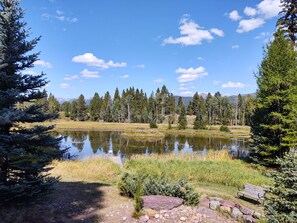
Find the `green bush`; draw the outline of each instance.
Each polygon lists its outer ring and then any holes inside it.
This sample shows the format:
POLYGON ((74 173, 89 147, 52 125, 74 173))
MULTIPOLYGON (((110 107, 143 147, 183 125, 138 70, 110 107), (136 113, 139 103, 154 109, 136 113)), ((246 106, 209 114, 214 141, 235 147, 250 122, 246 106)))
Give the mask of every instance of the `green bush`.
POLYGON ((158 128, 156 121, 157 120, 152 120, 150 123, 150 128, 158 128))
POLYGON ((220 131, 225 132, 230 132, 230 130, 227 126, 223 125, 220 127, 220 131))
POLYGON ((184 199, 184 204, 189 205, 197 205, 199 202, 199 197, 198 193, 193 190, 184 179, 177 181, 173 181, 163 176, 157 177, 146 175, 131 174, 126 172, 123 175, 119 183, 119 189, 121 195, 130 197, 134 197, 137 187, 137 182, 142 182, 142 189, 143 195, 160 195, 178 197, 184 199))
POLYGON ((134 200, 135 200, 133 216, 134 218, 138 218, 143 214, 142 211, 143 199, 141 197, 142 194, 141 185, 140 181, 137 181, 136 186, 136 190, 134 196, 134 200))

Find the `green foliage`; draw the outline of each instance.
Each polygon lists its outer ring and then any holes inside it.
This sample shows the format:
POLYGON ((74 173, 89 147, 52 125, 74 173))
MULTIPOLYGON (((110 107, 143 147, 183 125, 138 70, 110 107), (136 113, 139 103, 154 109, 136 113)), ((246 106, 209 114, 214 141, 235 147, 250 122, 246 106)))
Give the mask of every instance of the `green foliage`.
POLYGON ((91 101, 90 102, 90 117, 92 121, 98 121, 100 117, 101 105, 101 98, 100 98, 98 93, 96 92, 93 97, 91 101))
POLYGON ((142 184, 143 195, 160 195, 178 197, 183 198, 186 205, 197 205, 199 202, 199 198, 198 193, 193 190, 184 179, 177 181, 169 180, 169 178, 162 176, 158 177, 147 174, 132 174, 125 172, 122 177, 119 183, 120 194, 129 197, 133 197, 137 190, 137 185, 140 181, 142 184))
POLYGON ((292 150, 284 155, 283 159, 277 159, 277 163, 279 164, 279 169, 273 173, 271 175, 273 179, 273 186, 269 187, 268 190, 269 194, 265 203, 265 208, 267 217, 271 223, 278 223, 280 222, 293 223, 297 222, 297 150, 292 150))
POLYGON ((151 120, 149 125, 151 129, 152 128, 158 128, 158 126, 155 119, 151 120))
POLYGON ((40 38, 29 40, 30 29, 26 29, 26 24, 23 20, 24 14, 24 10, 20 8, 18 0, 1 0, 0 5, 0 104, 0 204, 5 204, 12 201, 15 203, 26 198, 31 198, 47 190, 57 179, 46 174, 51 169, 46 166, 54 159, 60 159, 64 151, 59 149, 59 139, 53 137, 48 133, 54 127, 35 126, 31 128, 22 126, 19 123, 30 123, 41 122, 57 117, 57 114, 45 114, 42 108, 43 103, 39 104, 33 103, 45 99, 46 94, 39 89, 48 83, 44 74, 34 75, 23 73, 26 69, 32 68, 38 59, 38 53, 30 53, 37 44, 40 38))
POLYGON ((181 110, 178 120, 178 129, 186 129, 187 125, 187 120, 185 108, 183 105, 181 108, 181 110))
POLYGON ((134 200, 135 200, 133 216, 134 218, 138 218, 143 214, 142 211, 143 199, 141 198, 142 194, 142 186, 140 181, 139 180, 136 182, 136 186, 134 196, 134 200))
POLYGON ((204 120, 203 119, 202 113, 201 112, 198 106, 196 113, 196 117, 194 123, 193 129, 197 130, 200 129, 204 129, 206 128, 206 124, 204 120))
POLYGON ((230 128, 229 130, 228 126, 223 125, 221 126, 220 127, 220 131, 225 132, 230 132, 230 128))
POLYGON ((276 32, 274 41, 267 48, 264 52, 264 58, 256 76, 258 87, 256 104, 254 114, 252 118, 252 138, 254 143, 255 151, 252 155, 253 155, 255 161, 263 165, 270 166, 276 165, 276 157, 283 157, 284 153, 288 151, 290 147, 295 147, 297 144, 297 88, 297 56, 292 45, 285 39, 282 32, 276 32))

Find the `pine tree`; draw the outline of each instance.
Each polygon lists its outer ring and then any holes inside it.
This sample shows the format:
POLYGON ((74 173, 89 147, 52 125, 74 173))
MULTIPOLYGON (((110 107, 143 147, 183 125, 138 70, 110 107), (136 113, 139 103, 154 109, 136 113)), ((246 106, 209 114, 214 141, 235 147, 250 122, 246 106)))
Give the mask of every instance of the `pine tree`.
POLYGON ((71 103, 70 114, 70 119, 72 120, 76 120, 77 118, 77 100, 73 100, 71 103))
POLYGON ((273 185, 268 188, 268 196, 266 196, 265 209, 266 215, 269 222, 274 223, 284 222, 289 223, 297 223, 297 151, 291 150, 281 159, 276 160, 279 166, 279 170, 272 173, 273 185))
POLYGON ((297 56, 292 45, 286 40, 282 32, 278 31, 275 35, 275 39, 267 48, 264 53, 264 58, 256 76, 258 85, 257 98, 254 115, 253 115, 251 128, 255 149, 253 156, 257 162, 266 165, 274 165, 275 163, 276 157, 282 157, 288 151, 290 147, 295 147, 297 144, 297 86, 297 56))
POLYGON ((78 99, 77 102, 77 116, 76 116, 78 120, 79 121, 83 121, 87 120, 88 116, 87 118, 87 111, 85 99, 83 95, 81 94, 78 99))
POLYGON ((278 22, 277 24, 281 30, 285 32, 285 35, 290 41, 293 45, 296 44, 296 39, 297 39, 296 35, 297 31, 297 0, 281 0, 281 3, 282 11, 280 12, 281 16, 278 20, 278 22))
POLYGON ((92 121, 98 121, 100 117, 101 105, 101 101, 98 93, 96 92, 93 97, 91 101, 90 102, 90 117, 92 121))
POLYGON ((177 109, 176 113, 180 115, 181 114, 181 110, 183 106, 184 108, 184 104, 181 96, 180 98, 179 96, 177 105, 177 109))
POLYGON ((59 112, 60 105, 58 101, 54 96, 55 95, 50 94, 48 100, 48 112, 51 113, 55 113, 59 112))
POLYGON ((187 121, 186 112, 184 105, 183 107, 182 105, 181 110, 178 120, 178 129, 186 129, 187 125, 187 121))
POLYGON ((0 3, 0 203, 5 203, 9 201, 16 202, 24 198, 30 198, 42 192, 46 191, 57 179, 45 174, 50 170, 47 166, 54 159, 60 158, 64 151, 59 149, 59 140, 51 136, 48 131, 54 127, 35 126, 31 128, 20 125, 20 123, 28 123, 41 122, 56 117, 56 114, 44 114, 40 105, 36 105, 35 101, 46 97, 39 89, 46 85, 47 81, 43 73, 35 76, 22 73, 25 69, 32 68, 35 61, 38 60, 38 54, 30 53, 34 48, 38 42, 39 38, 28 40, 29 36, 29 31, 26 27, 26 23, 22 21, 24 14, 24 10, 20 8, 18 0, 1 0, 0 3), (16 105, 24 105, 20 110, 16 105))
POLYGON ((200 107, 197 107, 196 116, 194 123, 193 129, 197 130, 200 129, 205 129, 206 127, 205 121, 203 120, 203 116, 199 108, 200 107))

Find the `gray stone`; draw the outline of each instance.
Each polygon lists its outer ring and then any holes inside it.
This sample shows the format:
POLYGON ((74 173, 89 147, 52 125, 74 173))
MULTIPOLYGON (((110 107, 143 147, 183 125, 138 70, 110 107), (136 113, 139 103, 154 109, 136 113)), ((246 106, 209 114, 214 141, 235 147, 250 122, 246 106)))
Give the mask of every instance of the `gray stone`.
POLYGON ((144 215, 139 218, 139 219, 141 222, 145 222, 149 221, 149 217, 146 215, 144 215))
POLYGON ((159 214, 155 214, 155 216, 153 216, 157 219, 161 217, 160 216, 159 214))
POLYGON ((143 209, 145 216, 146 214, 149 218, 153 218, 156 214, 156 211, 152 209, 143 209))
POLYGON ((238 219, 236 218, 240 218, 244 215, 243 214, 238 208, 234 207, 232 210, 231 215, 231 217, 235 218, 238 219))
POLYGON ((262 217, 261 213, 255 211, 253 214, 253 217, 257 219, 260 219, 262 217))
POLYGON ((243 222, 246 223, 256 223, 255 219, 250 215, 243 215, 243 222))
POLYGON ((143 202, 143 208, 147 209, 160 210, 170 210, 176 207, 178 207, 183 204, 183 199, 175 197, 166 196, 158 195, 151 195, 147 196, 142 196, 143 202))
POLYGON ((240 210, 244 215, 253 215, 254 211, 250 209, 245 207, 241 207, 240 210))
POLYGON ((219 207, 220 207, 220 202, 215 200, 210 200, 209 205, 210 209, 215 210, 219 207))
POLYGON ((224 199, 217 197, 210 197, 209 200, 212 201, 212 200, 217 201, 222 201, 224 199))
POLYGON ((185 217, 180 217, 180 221, 186 221, 188 219, 185 217))

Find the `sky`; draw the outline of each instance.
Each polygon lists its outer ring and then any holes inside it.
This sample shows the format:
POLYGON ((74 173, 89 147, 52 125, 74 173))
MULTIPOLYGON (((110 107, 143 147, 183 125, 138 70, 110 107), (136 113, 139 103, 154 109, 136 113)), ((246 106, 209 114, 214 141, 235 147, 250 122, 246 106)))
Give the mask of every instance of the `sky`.
POLYGON ((148 94, 165 84, 169 91, 175 95, 184 96, 192 96, 196 92, 213 94, 218 91, 223 95, 247 94, 256 92, 257 87, 255 75, 263 57, 263 49, 272 38, 280 9, 280 0, 204 0, 81 0, 21 0, 20 6, 26 10, 24 18, 31 33, 30 38, 43 36, 33 52, 41 52, 39 58, 34 67, 23 72, 35 75, 43 71, 50 82, 45 89, 59 98, 76 98, 81 94, 90 99, 97 91, 101 97, 108 90, 112 96, 116 87, 121 91, 130 87, 142 89, 148 94))

